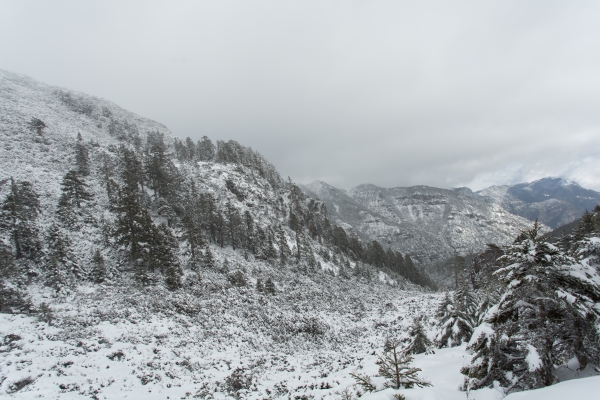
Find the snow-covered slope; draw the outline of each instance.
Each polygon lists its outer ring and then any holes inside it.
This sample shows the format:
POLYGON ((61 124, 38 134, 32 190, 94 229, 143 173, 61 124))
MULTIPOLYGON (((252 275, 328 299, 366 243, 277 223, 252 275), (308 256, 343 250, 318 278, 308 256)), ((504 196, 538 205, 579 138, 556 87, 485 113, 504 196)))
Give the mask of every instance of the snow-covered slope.
POLYGON ((537 219, 541 222, 554 229, 578 219, 586 209, 591 212, 600 202, 600 193, 595 191, 583 188, 575 182, 560 178, 545 178, 529 183, 523 183, 514 185, 494 186, 481 190, 478 194, 490 199, 512 213, 531 220, 537 219))
POLYGON ((487 243, 506 244, 513 240, 520 231, 531 227, 531 222, 507 211, 500 205, 489 201, 464 188, 460 190, 448 190, 424 186, 386 189, 371 185, 362 185, 352 189, 348 192, 334 188, 324 182, 314 182, 303 187, 307 192, 325 202, 332 216, 340 223, 350 226, 365 238, 376 240, 397 250, 408 254, 420 263, 432 263, 452 256, 455 250, 462 255, 483 250, 487 243))
MULTIPOLYGON (((173 145, 177 140, 164 126, 128 112, 107 101, 48 86, 16 74, 0 71, 0 201, 4 202, 11 190, 11 181, 30 181, 38 194, 42 211, 35 223, 42 244, 40 257, 31 260, 17 259, 15 269, 3 260, 1 285, 2 297, 7 288, 22 295, 19 303, 0 302, 2 310, 12 310, 16 315, 0 314, 0 396, 30 397, 145 398, 170 396, 208 398, 261 398, 298 393, 320 393, 336 398, 335 392, 351 383, 347 371, 362 367, 361 361, 379 348, 388 334, 402 335, 412 316, 429 315, 437 295, 425 295, 400 276, 359 263, 333 246, 323 235, 327 214, 322 202, 306 197, 292 182, 285 182, 261 156, 232 142, 231 148, 248 158, 239 162, 177 160, 173 145), (114 226, 118 213, 109 201, 102 168, 106 159, 113 169, 112 178, 122 188, 122 147, 134 151, 143 159, 148 133, 160 133, 168 146, 168 162, 173 162, 181 186, 173 201, 175 212, 170 230, 179 243, 174 252, 183 274, 181 288, 167 291, 161 271, 155 273, 151 286, 139 281, 134 273, 140 261, 128 258, 129 247, 114 241, 114 226), (181 223, 192 187, 200 195, 211 195, 214 201, 213 215, 224 217, 223 223, 231 223, 231 211, 251 218, 256 246, 270 247, 271 255, 204 236, 203 254, 208 247, 214 256, 214 267, 193 267, 181 223), (63 178, 68 171, 76 168, 75 155, 78 142, 89 150, 90 174, 83 177, 93 198, 78 209, 80 226, 76 229, 61 225, 57 212, 63 178), (57 292, 50 273, 49 227, 59 224, 83 273, 82 278, 72 279, 57 292), (93 254, 98 250, 105 259, 107 277, 103 283, 90 283, 93 254), (258 281, 273 281, 274 293, 258 290, 258 281), (295 230, 289 227, 292 212, 297 220, 295 230), (256 168, 243 165, 250 160, 256 168)), ((145 185, 138 196, 156 225, 169 220, 156 207, 161 199, 145 185)), ((12 250, 10 227, 2 226, 2 250, 12 250)))

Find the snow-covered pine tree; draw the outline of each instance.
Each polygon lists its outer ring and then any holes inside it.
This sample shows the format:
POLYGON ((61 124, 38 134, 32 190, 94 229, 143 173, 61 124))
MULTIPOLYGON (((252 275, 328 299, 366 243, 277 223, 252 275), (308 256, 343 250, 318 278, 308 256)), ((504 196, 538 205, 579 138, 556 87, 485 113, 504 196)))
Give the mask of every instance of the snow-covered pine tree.
POLYGON ((8 237, 14 249, 14 253, 17 260, 24 259, 36 260, 40 254, 41 250, 41 246, 39 238, 39 229, 37 223, 37 219, 40 212, 40 205, 38 195, 30 182, 24 181, 17 182, 11 177, 10 190, 2 204, 2 213, 0 213, 0 228, 4 234, 8 237))
POLYGON ((11 278, 22 278, 22 274, 19 268, 9 247, 0 241, 0 312, 5 312, 9 306, 10 307, 22 303, 22 298, 21 291, 15 282, 19 281, 11 278))
POLYGON ((378 356, 378 360, 376 363, 379 367, 378 374, 388 380, 383 384, 387 387, 395 389, 406 388, 412 388, 415 386, 424 387, 432 385, 428 382, 420 380, 417 375, 422 369, 409 366, 413 359, 408 353, 400 351, 400 343, 393 339, 389 344, 389 350, 378 356))
POLYGON ((88 186, 77 174, 76 170, 71 170, 65 175, 61 184, 62 192, 68 200, 72 205, 81 208, 81 201, 89 201, 93 199, 93 195, 87 190, 88 186))
POLYGON ((91 278, 94 283, 101 283, 105 281, 107 273, 104 259, 99 249, 97 249, 94 253, 92 260, 92 265, 91 278))
POLYGON ((589 363, 598 363, 600 359, 597 324, 600 314, 596 306, 600 299, 600 278, 596 269, 564 254, 555 246, 543 240, 539 235, 539 226, 536 220, 532 229, 522 233, 506 251, 501 260, 505 266, 497 271, 499 278, 506 286, 506 290, 498 304, 491 308, 484 323, 477 327, 468 347, 474 354, 470 364, 461 370, 467 377, 465 388, 470 390, 485 387, 492 387, 496 381, 509 392, 538 388, 552 384, 556 378, 555 366, 566 363, 570 359, 576 356, 582 369, 589 363))
POLYGON ((74 209, 74 206, 70 200, 66 193, 62 193, 59 200, 56 212, 57 217, 63 227, 72 230, 76 230, 79 228, 78 223, 78 216, 74 209))
POLYGON ((148 231, 148 222, 151 219, 146 209, 144 209, 140 203, 139 182, 138 170, 135 168, 137 157, 127 149, 123 149, 124 159, 124 163, 131 168, 122 170, 123 187, 119 188, 114 209, 117 214, 113 235, 117 244, 129 247, 129 252, 132 260, 140 256, 148 231))
POLYGON ((57 293, 63 292, 68 285, 68 281, 65 276, 67 271, 64 271, 63 265, 57 261, 55 257, 51 255, 49 258, 47 265, 46 284, 51 287, 55 289, 57 293))
POLYGON ((448 347, 454 347, 470 340, 477 318, 477 298, 464 279, 452 298, 453 299, 445 298, 438 311, 438 323, 439 331, 436 337, 436 343, 439 348, 448 347), (451 303, 446 303, 449 299, 451 303))
POLYGON ((183 273, 177 257, 178 243, 171 229, 164 224, 159 224, 157 231, 157 236, 154 242, 151 251, 158 264, 165 274, 165 281, 169 290, 175 290, 181 287, 183 273))
POLYGON ((261 293, 264 292, 264 286, 262 280, 259 278, 257 278, 256 287, 257 292, 261 293))
POLYGON ((213 161, 215 157, 215 147, 211 140, 207 136, 203 136, 197 143, 196 150, 197 159, 200 161, 213 161))
POLYGON ((77 280, 81 280, 85 279, 85 272, 79 264, 75 255, 73 252, 70 238, 57 224, 53 224, 48 231, 47 240, 50 258, 54 260, 59 265, 60 269, 65 272, 64 278, 68 280, 72 279, 77 280))
POLYGON ((264 287, 264 291, 266 294, 275 295, 277 291, 274 283, 270 277, 265 281, 264 287))
POLYGON ((409 330, 409 336, 412 338, 410 344, 405 348, 404 352, 407 354, 419 354, 424 353, 428 350, 432 343, 428 338, 424 328, 419 317, 413 319, 413 323, 409 330))
POLYGON ((202 264, 203 268, 214 270, 216 266, 213 254, 208 246, 206 246, 204 253, 203 259, 202 260, 202 264))
POLYGON ((160 196, 156 201, 156 210, 158 215, 166 219, 168 227, 172 227, 174 222, 176 218, 176 214, 171 205, 167 200, 160 196))
POLYGON ((88 176, 90 173, 90 166, 89 153, 87 148, 80 133, 78 133, 77 141, 76 146, 76 162, 79 174, 83 176, 88 176))
POLYGON ((284 265, 286 264, 288 256, 290 252, 287 242, 285 232, 282 226, 279 226, 277 232, 277 242, 279 249, 279 256, 281 264, 284 265))

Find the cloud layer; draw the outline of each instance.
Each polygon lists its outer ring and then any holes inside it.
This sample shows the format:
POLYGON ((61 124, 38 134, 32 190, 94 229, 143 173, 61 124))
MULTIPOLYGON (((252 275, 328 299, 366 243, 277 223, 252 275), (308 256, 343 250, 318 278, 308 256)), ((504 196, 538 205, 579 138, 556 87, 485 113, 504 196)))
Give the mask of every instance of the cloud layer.
POLYGON ((444 187, 467 186, 477 189, 493 184, 513 183, 548 176, 563 176, 600 191, 600 26, 600 3, 594 2, 511 1, 493 2, 306 1, 208 2, 185 1, 91 2, 6 1, 0 6, 0 68, 26 74, 42 81, 103 97, 144 116, 163 122, 178 136, 197 139, 204 135, 217 139, 234 139, 261 152, 285 175, 301 182, 319 179, 344 188, 367 182, 389 187, 422 184, 444 187))

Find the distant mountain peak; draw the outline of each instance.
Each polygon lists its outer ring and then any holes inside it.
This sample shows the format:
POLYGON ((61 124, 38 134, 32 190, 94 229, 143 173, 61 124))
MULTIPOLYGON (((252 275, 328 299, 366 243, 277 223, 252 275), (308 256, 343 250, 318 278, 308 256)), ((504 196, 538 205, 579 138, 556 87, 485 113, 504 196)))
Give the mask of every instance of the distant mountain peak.
POLYGON ((477 194, 484 196, 499 204, 512 213, 533 220, 537 219, 541 222, 553 228, 557 228, 573 221, 580 217, 585 210, 590 210, 600 203, 600 193, 582 187, 576 182, 562 177, 548 177, 537 180, 513 185, 492 186, 477 192, 477 194))

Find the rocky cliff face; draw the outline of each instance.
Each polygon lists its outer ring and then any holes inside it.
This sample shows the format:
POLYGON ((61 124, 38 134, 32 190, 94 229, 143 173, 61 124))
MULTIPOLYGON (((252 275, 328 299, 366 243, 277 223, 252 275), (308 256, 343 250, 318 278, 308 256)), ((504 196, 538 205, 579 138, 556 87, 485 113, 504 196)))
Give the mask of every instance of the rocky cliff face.
POLYGON ((478 194, 487 198, 514 214, 532 220, 536 219, 554 229, 567 224, 579 218, 586 209, 591 211, 594 207, 600 203, 600 193, 595 191, 583 188, 575 182, 559 178, 545 178, 529 183, 523 183, 515 185, 493 186, 478 192, 478 194))
POLYGON ((426 264, 436 262, 452 256, 455 250, 462 254, 480 251, 489 243, 501 244, 510 242, 523 229, 530 227, 531 223, 527 219, 510 213, 496 202, 472 192, 468 189, 449 190, 423 186, 386 189, 371 185, 362 185, 348 191, 339 190, 321 182, 314 182, 303 187, 308 193, 321 199, 325 202, 332 218, 342 225, 353 229, 364 239, 379 241, 383 244, 409 255, 418 262, 426 264))

